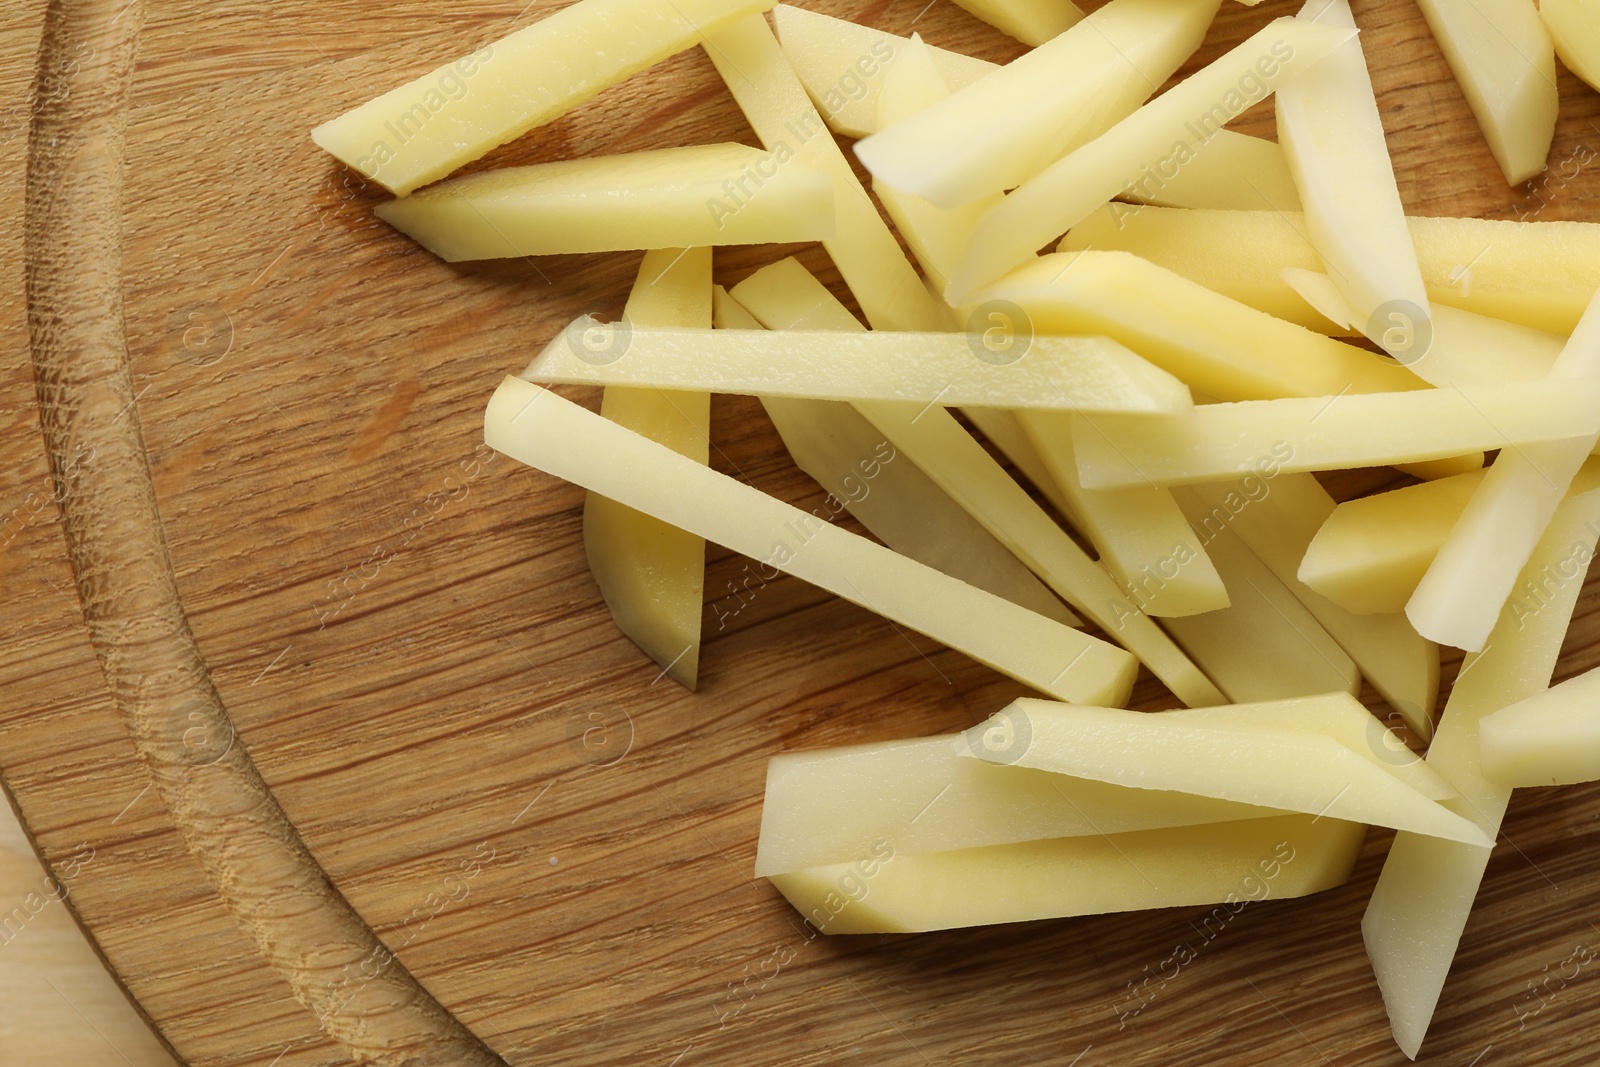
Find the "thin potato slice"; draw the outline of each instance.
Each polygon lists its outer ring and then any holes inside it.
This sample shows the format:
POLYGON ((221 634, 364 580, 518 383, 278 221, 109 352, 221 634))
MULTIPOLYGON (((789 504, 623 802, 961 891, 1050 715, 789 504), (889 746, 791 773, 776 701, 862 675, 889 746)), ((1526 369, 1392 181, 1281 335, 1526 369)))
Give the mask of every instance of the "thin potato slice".
POLYGON ((1407 370, 1370 352, 1271 317, 1125 252, 1086 251, 1045 256, 974 295, 976 308, 1019 308, 1033 334, 1100 334, 1116 340, 1211 398, 1230 401, 1385 392, 1424 388, 1425 383, 1407 370))
POLYGON ((900 856, 1052 838, 1097 835, 1259 818, 1283 814, 1274 810, 1174 792, 1138 789, 968 758, 960 753, 970 742, 964 735, 941 736, 776 755, 769 761, 754 874, 764 877, 866 858, 880 841, 890 841, 900 856))
POLYGON ((1279 18, 1208 66, 1021 185, 984 220, 945 297, 952 305, 965 303, 973 291, 1031 259, 1037 249, 1054 240, 1121 191, 1124 183, 1148 166, 1156 168, 1177 157, 1181 163, 1204 151, 1209 131, 1219 129, 1292 76, 1314 65, 1355 33, 1279 18))
MULTIPOLYGON (((1414 1059, 1421 1046, 1490 857, 1491 847, 1448 842, 1403 832, 1396 836, 1362 921, 1363 938, 1401 1051, 1414 1059)), ((1524 613, 1507 606, 1484 653, 1468 657, 1453 688, 1427 758, 1461 793, 1460 799, 1444 802, 1494 836, 1509 804, 1510 789, 1484 778, 1480 767, 1479 728, 1484 717, 1547 688, 1583 582, 1581 576, 1550 584, 1536 611, 1524 613)), ((1523 571, 1523 578, 1537 582, 1572 558, 1575 547, 1592 557, 1600 524, 1600 493, 1587 493, 1561 506, 1523 571)))
POLYGON ((1419 792, 1377 764, 1317 730, 1300 730, 1261 725, 1254 728, 1207 726, 1203 720, 1022 698, 970 732, 987 738, 1000 730, 1009 730, 998 747, 975 745, 975 757, 1011 766, 1032 768, 1136 788, 1176 791, 1317 816, 1390 827, 1487 847, 1494 840, 1474 823, 1419 792))
POLYGON ((458 60, 445 65, 313 129, 313 141, 364 176, 400 196, 443 177, 494 148, 564 114, 616 83, 700 42, 703 34, 771 7, 771 0, 581 0, 458 60))
MULTIPOLYGON (((589 566, 617 626, 672 678, 690 690, 696 688, 703 608, 704 540, 596 494, 585 499, 584 542, 589 566)), ((627 322, 707 329, 711 326, 711 249, 659 249, 645 254, 624 313, 627 322)), ((700 463, 707 463, 709 447, 709 397, 706 393, 666 392, 654 389, 609 388, 603 393, 600 415, 700 463)))
MULTIPOLYGON (((1065 625, 1083 625, 1026 567, 906 457, 897 455, 887 464, 878 459, 888 442, 848 403, 768 398, 761 402, 797 466, 827 490, 873 534, 893 550, 1065 625)), ((717 328, 762 329, 761 323, 719 286, 712 293, 717 328)))
POLYGON ((1184 165, 1159 168, 1143 167, 1124 187, 1120 195, 1132 204, 1114 202, 1101 209, 1135 213, 1144 204, 1183 208, 1284 212, 1301 210, 1301 199, 1281 147, 1275 142, 1225 129, 1215 131, 1203 151, 1184 165))
POLYGON ((521 374, 528 380, 546 383, 621 385, 778 397, 955 405, 984 403, 1003 408, 1180 414, 1193 409, 1188 387, 1120 345, 1105 338, 1036 337, 1026 358, 1002 366, 975 358, 968 336, 956 333, 837 332, 825 330, 742 330, 706 331, 609 325, 584 315, 555 337, 521 374))
POLYGON ((1483 777, 1507 787, 1533 787, 1577 784, 1600 780, 1600 670, 1591 670, 1485 717, 1480 724, 1481 761, 1483 777))
POLYGON ((1600 429, 1600 380, 1544 380, 1504 384, 1491 391, 1450 389, 1203 405, 1190 416, 1088 416, 1074 423, 1074 441, 1084 486, 1110 488, 1148 484, 1172 485, 1231 480, 1269 464, 1281 472, 1323 471, 1441 459, 1474 451, 1589 435, 1600 429))
MULTIPOLYGON (((1092 140, 1128 116, 1196 50, 1221 0, 1111 0, 1070 30, 918 114, 906 118, 857 143, 856 154, 876 180, 945 208, 953 208, 1023 184, 1069 151, 1092 140)), ((1137 163, 1114 175, 1118 185, 1137 171, 1137 163)))
POLYGON ((1346 882, 1365 840, 1365 826, 1333 820, 1294 815, 1191 827, 1028 842, 920 855, 900 855, 889 841, 878 852, 855 862, 773 876, 770 880, 814 929, 825 934, 904 933, 1142 909, 1218 904, 1202 921, 1219 929, 1251 900, 1303 897, 1346 882))
POLYGON ((766 568, 794 575, 963 652, 1029 686, 1065 699, 1117 703, 1126 702, 1136 674, 1137 660, 1116 647, 1049 620, 832 525, 680 455, 533 384, 507 376, 490 400, 485 423, 486 443, 513 458, 763 562, 766 568))

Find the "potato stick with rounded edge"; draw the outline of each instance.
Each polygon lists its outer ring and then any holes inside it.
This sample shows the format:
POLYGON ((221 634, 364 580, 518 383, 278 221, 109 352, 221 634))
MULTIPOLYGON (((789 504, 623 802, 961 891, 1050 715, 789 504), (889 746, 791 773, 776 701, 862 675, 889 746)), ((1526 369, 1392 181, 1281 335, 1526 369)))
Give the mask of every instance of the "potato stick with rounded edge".
MULTIPOLYGON (((1508 788, 1577 784, 1600 780, 1600 669, 1593 669, 1546 690, 1535 694, 1485 717, 1480 724, 1481 768, 1485 778, 1508 788)), ((1571 561, 1560 576, 1569 581, 1578 580, 1586 564, 1571 561)))
POLYGON ((846 531, 695 462, 533 384, 507 376, 492 396, 485 415, 485 443, 512 458, 763 562, 767 568, 788 573, 948 645, 1035 689, 1069 700, 1120 703, 1127 700, 1137 671, 1137 660, 1117 647, 1049 620, 846 531))
MULTIPOLYGON (((1196 154, 1186 165, 1154 170, 1145 165, 1124 186, 1119 196, 1133 203, 1112 202, 1102 209, 1119 208, 1125 212, 1136 212, 1145 204, 1179 208, 1264 211, 1269 212, 1300 211, 1302 202, 1281 147, 1275 142, 1224 128, 1214 132, 1203 153, 1196 154)), ((1077 245, 1064 251, 1087 246, 1077 245)))
MULTIPOLYGON (((1491 848, 1453 843, 1402 832, 1396 836, 1362 920, 1363 937, 1397 1042, 1406 1056, 1414 1058, 1421 1046, 1489 860, 1491 848)), ((1508 603, 1484 652, 1467 658, 1454 685, 1427 758, 1461 793, 1460 799, 1444 802, 1491 834, 1497 833, 1509 802, 1510 790, 1482 776, 1478 733, 1483 717, 1547 688, 1583 581, 1580 576, 1553 584, 1534 608, 1518 611, 1508 603)), ((1600 518, 1600 493, 1589 493, 1566 502, 1557 512, 1522 573, 1525 580, 1536 581, 1571 557, 1576 544, 1592 557, 1600 518)))
POLYGON ((1030 47, 1038 47, 1059 35, 1083 19, 1085 13, 1069 0, 954 0, 958 5, 974 16, 1030 47))
POLYGON ((1365 394, 1204 405, 1188 416, 1086 416, 1074 423, 1074 443, 1084 486, 1106 488, 1146 484, 1176 485, 1237 479, 1269 461, 1283 472, 1323 471, 1441 459, 1474 451, 1591 435, 1600 429, 1600 380, 1539 380, 1504 384, 1489 390, 1436 389, 1394 394, 1365 394))
POLYGON ((734 20, 767 10, 771 0, 581 0, 314 128, 314 142, 365 176, 400 196, 446 175, 527 131, 563 115, 616 83, 700 42, 703 36, 734 20))
MULTIPOLYGON (((1138 609, 1109 575, 1092 561, 944 408, 931 404, 922 406, 878 402, 855 405, 868 420, 1060 596, 1136 655, 1186 705, 1222 703, 1222 694, 1160 629, 1138 609)), ((823 286, 802 269, 781 275, 770 267, 735 287, 732 294, 770 328, 779 329, 792 322, 831 316, 843 330, 861 328, 823 286), (771 284, 774 277, 785 278, 783 285, 771 284)))
MULTIPOLYGON (((583 527, 585 549, 590 569, 617 626, 681 686, 696 688, 703 610, 704 540, 600 496, 590 495, 585 500, 583 527)), ((632 325, 652 324, 707 329, 711 326, 711 248, 659 249, 644 255, 623 316, 632 325)), ((703 464, 709 459, 709 395, 703 392, 665 392, 653 389, 607 388, 602 396, 601 415, 703 464)))
MULTIPOLYGON (((1197 49, 1220 4, 1219 0, 1111 0, 1070 30, 919 113, 906 117, 857 143, 856 154, 877 181, 950 209, 1023 184, 1064 154, 1096 138, 1137 109, 1197 49)), ((1137 171, 1138 161, 1113 176, 1118 187, 1137 171)))
POLYGON ((1118 195, 1125 181, 1146 165, 1155 166, 1175 156, 1191 157, 1205 150, 1208 132, 1222 127, 1292 76, 1310 67, 1354 34, 1354 30, 1336 30, 1285 18, 1274 21, 1225 55, 1021 185, 984 219, 947 291, 947 300, 956 306, 968 302, 971 293, 1032 258, 1036 250, 1060 236, 1102 204, 1118 195))
MULTIPOLYGON (((1063 624, 1076 627, 1083 623, 1029 570, 905 456, 897 456, 890 464, 876 461, 883 438, 851 405, 836 402, 765 398, 761 402, 796 464, 841 502, 873 534, 893 550, 1063 624)), ((762 329, 761 324, 720 286, 713 289, 714 317, 718 329, 762 329)))

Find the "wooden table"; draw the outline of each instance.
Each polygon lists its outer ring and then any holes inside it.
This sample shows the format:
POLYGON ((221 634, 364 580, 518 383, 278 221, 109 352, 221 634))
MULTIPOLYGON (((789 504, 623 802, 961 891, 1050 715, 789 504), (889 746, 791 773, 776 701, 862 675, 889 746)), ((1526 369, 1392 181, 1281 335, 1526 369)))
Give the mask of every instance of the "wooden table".
MULTIPOLYGON (((751 876, 766 756, 782 750, 950 731, 970 725, 1020 691, 988 670, 792 580, 775 581, 721 630, 709 612, 699 693, 678 691, 613 628, 583 564, 578 491, 498 458, 476 464, 484 402, 497 379, 579 311, 620 312, 637 253, 444 266, 372 217, 377 197, 310 144, 310 126, 541 13, 497 0, 371 4, 162 0, 148 11, 133 90, 126 177, 124 298, 138 411, 179 587, 204 657, 244 744, 332 883, 438 1000, 508 1062, 761 1063, 1399 1064, 1357 927, 1390 835, 1376 831, 1350 884, 1308 900, 1250 907, 1133 1017, 1127 991, 1195 934, 1191 911, 1175 910, 910 937, 804 940, 779 894, 751 876), (780 974, 746 982, 781 945, 795 952, 780 974), (598 753, 581 735, 598 721, 610 746, 598 753), (465 895, 445 886, 476 859, 465 895)), ((44 5, 18 0, 0 16, 0 218, 1 411, 0 544, 0 769, 34 838, 59 876, 82 851, 69 900, 102 954, 177 1053, 192 1063, 292 1067, 345 1060, 259 955, 185 848, 119 720, 87 643, 41 444, 22 297, 22 181, 30 77, 44 5)), ((1588 1064, 1600 1005, 1585 971, 1519 1028, 1533 984, 1600 933, 1599 789, 1519 793, 1421 1059, 1426 1062, 1588 1064)), ((1413 4, 1356 2, 1406 203, 1414 214, 1600 218, 1600 178, 1561 163, 1593 158, 1600 98, 1562 70, 1562 117, 1544 190, 1507 189, 1413 4)), ((752 136, 704 55, 693 51, 631 81, 487 159, 492 165, 752 136)), ((713 404, 714 466, 809 507, 819 500, 750 401, 720 398, 713 404)), ((818 2, 818 8, 1000 61, 1019 49, 949 4, 818 2)), ((1252 9, 1228 2, 1193 68, 1297 4, 1272 0, 1252 9)), ((1600 662, 1594 590, 1584 594, 1559 675, 1600 662)), ((718 253, 724 284, 792 249, 718 253)), ((707 597, 721 595, 743 561, 712 548, 707 597)), ((1271 134, 1271 108, 1256 108, 1238 128, 1271 134)), ((818 248, 799 253, 838 286, 818 248)))

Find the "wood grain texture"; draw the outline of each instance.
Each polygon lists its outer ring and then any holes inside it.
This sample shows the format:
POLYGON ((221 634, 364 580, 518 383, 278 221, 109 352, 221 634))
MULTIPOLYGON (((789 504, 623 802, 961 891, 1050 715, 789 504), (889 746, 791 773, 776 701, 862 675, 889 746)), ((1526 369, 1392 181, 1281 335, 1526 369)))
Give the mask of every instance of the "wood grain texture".
MULTIPOLYGON (((446 266, 373 219, 378 196, 312 148, 310 126, 546 10, 490 0, 451 5, 165 0, 144 25, 128 114, 121 289, 137 411, 179 594, 223 705, 283 810, 340 893, 432 995, 514 1066, 560 1060, 710 1063, 952 1062, 1398 1064, 1357 926, 1388 837, 1376 832, 1351 884, 1308 901, 1252 905, 1208 941, 1193 909, 920 936, 807 940, 781 897, 751 876, 765 759, 776 751, 962 729, 1020 691, 987 669, 790 579, 769 583, 735 614, 707 610, 700 693, 681 693, 613 629, 582 560, 581 493, 480 451, 482 408, 495 382, 579 312, 619 313, 639 256, 622 254, 446 266), (1200 949, 1181 970, 1169 963, 1180 941, 1200 949)), ((43 6, 30 0, 0 14, 0 163, 14 179, 0 184, 0 317, 10 341, 0 352, 0 584, 0 768, 41 851, 59 874, 85 841, 97 850, 69 898, 108 960, 178 1053, 195 1064, 311 1065, 347 1061, 243 933, 191 855, 134 751, 86 639, 44 451, 24 331, 20 179, 43 6)), ((1530 998, 1580 943, 1596 943, 1598 789, 1519 793, 1421 1061, 1441 1063, 1586 1062, 1600 1007, 1587 970, 1530 998)), ((1562 119, 1545 181, 1507 190, 1412 3, 1357 2, 1405 201, 1413 213, 1600 219, 1600 179, 1576 164, 1599 139, 1600 98, 1562 71, 1562 119)), ((483 166, 752 136, 704 55, 688 52, 493 154, 483 166)), ((790 466, 754 402, 719 397, 713 405, 713 465, 806 507, 822 495, 790 466)), ((1018 49, 950 4, 817 1, 817 8, 1000 61, 1018 49)), ((1229 2, 1192 69, 1296 4, 1270 0, 1250 10, 1229 2)), ((1558 674, 1600 663, 1600 599, 1586 590, 1558 674)), ((719 252, 717 278, 728 285, 792 248, 719 252)), ((746 561, 711 550, 707 601, 728 596, 746 561)), ((1383 485, 1382 472, 1342 478, 1344 492, 1383 485)), ((1270 106, 1237 126, 1270 135, 1270 106)), ((1146 678, 1137 698, 1156 707, 1164 694, 1146 678)), ((798 253, 837 286, 817 248, 798 253)))

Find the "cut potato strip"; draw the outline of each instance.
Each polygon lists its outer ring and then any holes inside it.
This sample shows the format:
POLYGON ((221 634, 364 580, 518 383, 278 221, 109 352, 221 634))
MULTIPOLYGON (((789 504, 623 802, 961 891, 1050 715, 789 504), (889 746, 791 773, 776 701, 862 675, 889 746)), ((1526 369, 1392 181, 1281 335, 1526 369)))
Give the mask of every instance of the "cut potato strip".
MULTIPOLYGON (((1572 498, 1558 510, 1523 572, 1524 580, 1541 584, 1542 596, 1532 609, 1508 603, 1484 652, 1467 658, 1453 687, 1427 760, 1456 786, 1462 797, 1444 802, 1492 835, 1497 833, 1510 799, 1510 789, 1482 777, 1479 754, 1479 727, 1484 717, 1547 688, 1583 582, 1581 573, 1569 579, 1549 581, 1582 548, 1584 560, 1592 557, 1600 524, 1600 492, 1572 498)), ((1447 842, 1407 833, 1397 834, 1362 921, 1363 937, 1400 1049, 1412 1059, 1420 1049, 1489 859, 1492 848, 1447 842)))
POLYGON ((1553 40, 1555 51, 1565 66, 1591 87, 1600 87, 1600 7, 1591 0, 1540 0, 1539 13, 1553 40))
POLYGON ((960 753, 970 742, 963 734, 777 755, 769 760, 755 873, 763 877, 869 857, 878 842, 891 842, 897 855, 920 854, 1052 838, 1086 836, 1251 819, 1284 814, 1270 809, 1173 792, 1138 789, 968 758, 960 753))
POLYGON ((531 383, 508 376, 496 390, 486 413, 486 443, 508 456, 758 560, 768 569, 789 573, 950 646, 1031 687, 1063 699, 1118 704, 1129 698, 1138 662, 1114 646, 1044 618, 826 522, 701 465, 531 383))
POLYGON ((1539 174, 1545 167, 1553 137, 1558 108, 1553 42, 1532 0, 1419 0, 1419 5, 1454 74, 1507 181, 1513 187, 1539 174))
MULTIPOLYGON (((1278 138, 1304 205, 1307 233, 1335 287, 1357 314, 1352 326, 1404 362, 1414 352, 1409 346, 1398 351, 1388 342, 1404 335, 1390 330, 1389 317, 1398 313, 1422 324, 1429 320, 1428 300, 1410 237, 1360 39, 1351 37, 1310 70, 1280 89, 1275 98, 1278 138)), ((1330 27, 1356 29, 1348 0, 1309 0, 1297 18, 1330 27)))
MULTIPOLYGON (((857 404, 858 411, 1059 595, 1135 655, 1184 703, 1193 706, 1223 702, 1222 694, 1160 629, 1138 609, 1108 574, 1093 562, 944 408, 869 401, 857 404)), ((819 315, 816 306, 838 303, 818 281, 806 274, 785 286, 734 287, 733 295, 770 329, 783 329, 785 324, 819 315)))
MULTIPOLYGON (((1564 336, 1572 331, 1600 284, 1600 223, 1413 217, 1407 221, 1430 301, 1564 336)), ((1326 325, 1281 278, 1284 268, 1324 269, 1309 242, 1303 216, 1287 212, 1187 210, 1110 203, 1074 227, 1061 244, 1062 251, 1092 248, 1128 251, 1259 310, 1321 331, 1326 325)))
MULTIPOLYGON (((1434 640, 1472 651, 1480 651, 1545 527, 1600 438, 1600 434, 1592 433, 1571 439, 1528 444, 1502 451, 1479 485, 1406 606, 1406 614, 1418 631, 1434 640)), ((1551 369, 1550 382, 1600 383, 1600 300, 1597 296, 1551 369)))
POLYGON ((1082 10, 1068 0, 953 0, 962 8, 976 17, 1030 47, 1042 45, 1079 22, 1084 17, 1082 10))
POLYGON ((805 918, 806 924, 825 934, 905 933, 1154 908, 1218 904, 1202 921, 1208 938, 1250 901, 1305 896, 1345 883, 1361 850, 1366 828, 1357 824, 1295 815, 1201 826, 1027 842, 921 855, 901 855, 886 841, 880 851, 856 862, 773 876, 770 881, 805 918))
POLYGON ((1180 414, 1192 408, 1188 387, 1115 342, 1104 338, 1035 337, 1025 359, 999 366, 975 357, 972 338, 958 333, 835 332, 824 330, 746 330, 706 331, 613 326, 583 315, 555 337, 521 374, 528 380, 549 383, 624 385, 762 396, 952 405, 983 403, 1003 408, 1180 414))
MULTIPOLYGON (((1070 150, 1089 142, 1128 116, 1196 50, 1221 0, 1111 0, 1075 27, 940 102, 857 143, 856 154, 877 181, 950 209, 1022 184, 1070 150)), ((1137 173, 1139 160, 1113 176, 1117 187, 1137 173)), ((1102 200, 1121 191, 1115 186, 1102 200)))
POLYGON ((1484 777, 1507 788, 1577 784, 1600 780, 1600 669, 1593 669, 1487 716, 1480 724, 1481 768, 1484 777))
POLYGON ((400 196, 441 178, 492 149, 562 115, 626 78, 700 42, 702 37, 733 20, 767 10, 771 0, 581 0, 456 61, 443 66, 313 129, 314 142, 366 177, 400 196))
POLYGON ((1275 142, 1225 129, 1215 130, 1203 153, 1196 154, 1187 164, 1154 170, 1147 166, 1129 180, 1119 195, 1133 204, 1114 202, 1101 210, 1137 211, 1142 203, 1179 208, 1266 211, 1300 211, 1300 197, 1281 147, 1275 142))
POLYGON ((944 330, 944 313, 930 295, 818 115, 762 16, 755 14, 707 36, 704 48, 763 145, 777 156, 780 144, 798 163, 826 171, 833 180, 837 236, 823 243, 874 330, 944 330))
POLYGON ((478 172, 378 206, 376 214, 448 262, 492 258, 669 247, 752 244, 828 239, 835 233, 832 184, 826 172, 797 162, 784 151, 768 153, 743 145, 728 143, 595 157, 478 172))
POLYGON ((1321 596, 1298 579, 1297 571, 1312 539, 1335 510, 1335 501, 1310 474, 1283 474, 1269 481, 1253 476, 1246 481, 1195 486, 1193 490, 1207 508, 1201 520, 1202 529, 1226 530, 1240 539, 1306 609, 1353 661, 1419 740, 1426 742, 1433 732, 1433 714, 1439 689, 1439 650, 1414 631, 1403 614, 1356 615, 1321 596))
MULTIPOLYGON (((704 539, 597 495, 587 496, 583 524, 586 559, 617 626, 678 683, 692 690, 696 687, 703 607, 704 539)), ((625 310, 628 323, 709 329, 711 325, 711 248, 654 250, 645 254, 625 310)), ((600 415, 704 465, 709 449, 709 395, 703 392, 665 392, 653 389, 607 388, 602 397, 600 415)))
POLYGON ((1042 413, 1020 413, 1019 419, 1060 490, 1071 500, 1072 522, 1092 543, 1102 563, 1147 615, 1158 617, 1192 616, 1228 607, 1228 590, 1168 489, 1144 486, 1115 490, 1089 490, 1080 486, 1072 441, 1071 416, 1042 413))
POLYGON ((1174 722, 1198 723, 1211 728, 1237 728, 1247 730, 1263 727, 1321 732, 1386 771, 1431 800, 1446 800, 1460 795, 1445 777, 1409 748, 1404 741, 1369 712, 1357 699, 1343 692, 1302 698, 1260 703, 1224 705, 1212 708, 1186 709, 1160 713, 1174 722))
MULTIPOLYGON (((834 133, 858 139, 878 130, 878 98, 886 73, 893 68, 909 39, 784 3, 772 8, 773 21, 783 51, 819 113, 834 133)), ((926 46, 945 83, 953 90, 960 89, 999 68, 997 64, 931 46, 926 46)))
POLYGON ((962 412, 977 428, 1019 471, 1060 514, 1075 526, 1080 522, 1072 503, 1057 484, 1053 475, 1017 419, 1011 412, 988 408, 966 407, 962 412))
POLYGON ((1273 318, 1125 252, 1085 251, 1045 256, 973 296, 976 307, 1013 305, 1022 311, 1033 334, 1099 334, 1116 340, 1208 396, 1225 401, 1385 392, 1425 388, 1420 379, 1381 356, 1273 318))
POLYGON ((1138 788, 1171 790, 1305 814, 1408 830, 1453 841, 1489 846, 1493 841, 1478 825, 1410 787, 1393 774, 1317 730, 1297 730, 1265 726, 1216 728, 1159 714, 1072 705, 1024 697, 968 733, 993 741, 972 746, 979 759, 1138 788))
POLYGON ((1209 132, 1222 127, 1298 72, 1306 70, 1354 35, 1354 31, 1331 29, 1293 19, 1278 19, 1208 66, 1021 185, 984 220, 960 268, 952 278, 946 300, 957 305, 965 303, 972 292, 1027 261, 1041 247, 1059 237, 1101 205, 1119 194, 1125 182, 1145 168, 1177 165, 1205 150, 1209 132))
MULTIPOLYGON (((1435 386, 1454 385, 1469 388, 1547 377, 1565 343, 1560 337, 1442 305, 1421 318, 1397 305, 1385 313, 1384 332, 1392 351, 1410 371, 1435 386)), ((1360 316, 1347 304, 1327 274, 1286 267, 1283 279, 1320 313, 1343 327, 1357 322, 1360 316)))
MULTIPOLYGON (((1065 625, 1080 626, 1082 622, 1019 561, 909 459, 901 455, 886 463, 879 457, 892 446, 850 405, 838 402, 767 398, 761 403, 798 467, 828 491, 875 536, 897 552, 1065 625)), ((715 287, 714 304, 717 328, 762 329, 762 325, 722 289, 715 287)))
POLYGON ((1309 612, 1254 554, 1224 526, 1211 526, 1202 503, 1184 488, 1173 495, 1199 534, 1225 584, 1231 604, 1226 608, 1202 616, 1164 619, 1163 625, 1233 702, 1256 702, 1286 699, 1337 691, 1352 695, 1359 691, 1360 675, 1357 666, 1309 612))
POLYGON ((1084 486, 1110 488, 1148 484, 1171 485, 1230 480, 1268 465, 1279 472, 1325 471, 1438 459, 1473 451, 1594 434, 1600 424, 1600 380, 1536 381, 1500 385, 1492 391, 1451 389, 1204 405, 1188 416, 1087 416, 1074 422, 1074 441, 1084 486))

